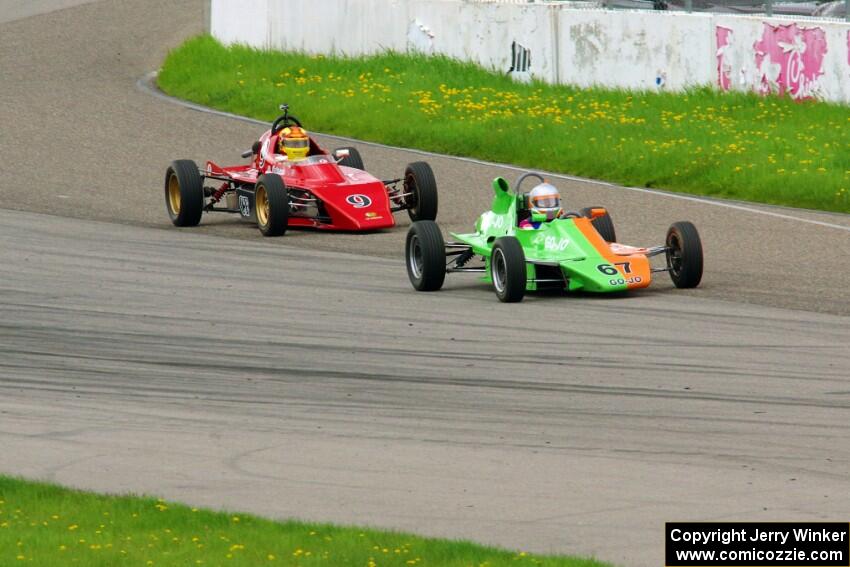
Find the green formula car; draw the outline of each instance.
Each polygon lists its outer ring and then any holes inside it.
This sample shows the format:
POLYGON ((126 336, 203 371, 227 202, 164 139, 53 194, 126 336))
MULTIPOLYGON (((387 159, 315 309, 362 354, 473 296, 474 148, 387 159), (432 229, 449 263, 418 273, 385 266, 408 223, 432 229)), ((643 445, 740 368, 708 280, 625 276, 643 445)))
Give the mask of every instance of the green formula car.
POLYGON ((699 235, 692 222, 676 222, 668 230, 665 245, 646 248, 617 244, 613 222, 604 207, 592 207, 576 212, 562 211, 557 190, 536 173, 526 173, 519 178, 513 192, 505 178, 496 178, 493 183, 495 195, 491 210, 479 216, 474 233, 452 235, 455 241, 445 242, 438 225, 432 221, 417 221, 410 227, 406 240, 406 266, 412 286, 418 291, 436 291, 442 287, 447 273, 481 273, 483 281, 491 283, 499 299, 504 302, 520 302, 527 291, 546 289, 607 293, 642 288, 650 285, 653 273, 668 272, 676 288, 694 288, 702 281, 703 253, 699 235), (535 177, 540 183, 528 193, 522 193, 523 181, 535 177), (666 259, 665 266, 653 267, 649 259, 658 255, 666 259))

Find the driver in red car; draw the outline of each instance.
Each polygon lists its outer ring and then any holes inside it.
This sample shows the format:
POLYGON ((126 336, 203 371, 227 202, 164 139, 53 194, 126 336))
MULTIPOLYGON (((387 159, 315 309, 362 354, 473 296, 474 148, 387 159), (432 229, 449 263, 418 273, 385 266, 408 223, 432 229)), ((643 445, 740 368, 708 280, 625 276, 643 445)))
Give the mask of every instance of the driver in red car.
POLYGON ((296 126, 291 126, 283 129, 280 133, 278 145, 278 153, 285 154, 290 162, 296 162, 305 159, 309 152, 310 146, 310 142, 308 134, 303 128, 296 126))
MULTIPOLYGON (((529 194, 529 208, 532 215, 545 216, 545 223, 561 217, 563 210, 561 206, 561 200, 558 190, 550 184, 546 182, 536 185, 529 194)), ((519 228, 524 229, 536 229, 540 227, 543 221, 536 222, 531 218, 526 218, 519 221, 519 228)))

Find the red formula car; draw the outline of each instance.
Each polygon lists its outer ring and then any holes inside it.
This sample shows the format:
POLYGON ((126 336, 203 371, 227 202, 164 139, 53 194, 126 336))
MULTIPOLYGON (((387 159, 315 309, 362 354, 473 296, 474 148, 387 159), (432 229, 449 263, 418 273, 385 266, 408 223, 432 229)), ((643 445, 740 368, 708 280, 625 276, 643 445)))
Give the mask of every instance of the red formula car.
POLYGON ((342 148, 330 153, 322 148, 302 129, 299 119, 288 114, 288 105, 281 105, 282 114, 242 157, 253 159, 249 165, 222 167, 210 161, 202 171, 192 160, 177 160, 167 169, 165 180, 165 198, 167 210, 174 225, 184 227, 198 225, 204 212, 218 211, 237 214, 256 223, 264 236, 282 236, 290 226, 347 231, 371 231, 395 226, 394 213, 406 209, 412 220, 435 220, 438 202, 436 182, 430 166, 424 162, 415 162, 408 165, 402 178, 382 181, 365 172, 359 152, 354 148, 342 148), (217 186, 205 186, 205 180, 215 181, 217 186))

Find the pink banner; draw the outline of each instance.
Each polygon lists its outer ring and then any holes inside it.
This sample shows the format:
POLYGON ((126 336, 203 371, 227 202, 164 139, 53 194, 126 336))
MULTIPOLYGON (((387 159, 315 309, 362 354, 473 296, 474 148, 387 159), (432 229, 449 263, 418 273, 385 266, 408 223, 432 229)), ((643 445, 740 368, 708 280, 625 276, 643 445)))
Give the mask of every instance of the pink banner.
POLYGON ((765 23, 762 39, 754 44, 756 64, 761 76, 759 92, 783 94, 787 92, 794 98, 808 98, 813 96, 819 77, 823 75, 823 62, 827 47, 824 31, 820 28, 801 29, 793 23, 788 25, 772 26, 765 23))
POLYGON ((764 22, 761 39, 754 42, 751 48, 736 38, 732 29, 716 26, 718 86, 723 90, 732 89, 737 71, 742 88, 754 90, 762 94, 788 94, 796 99, 812 98, 817 95, 820 78, 824 75, 823 66, 827 45, 824 30, 818 27, 802 28, 795 23, 784 25, 773 25, 764 22))
POLYGON ((716 26, 716 38, 718 50, 717 53, 718 86, 725 91, 731 87, 731 74, 729 66, 725 64, 724 58, 726 53, 730 48, 730 43, 732 32, 728 27, 716 26))

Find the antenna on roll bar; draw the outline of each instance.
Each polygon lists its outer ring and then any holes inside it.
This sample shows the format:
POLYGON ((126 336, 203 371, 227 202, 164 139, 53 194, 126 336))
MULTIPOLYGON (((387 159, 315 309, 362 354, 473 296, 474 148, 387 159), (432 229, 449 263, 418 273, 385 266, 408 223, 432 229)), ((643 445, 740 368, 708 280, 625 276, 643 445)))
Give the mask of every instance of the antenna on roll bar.
POLYGON ((279 105, 279 109, 284 113, 282 117, 284 126, 285 126, 288 119, 288 113, 289 105, 286 103, 284 103, 279 105))

